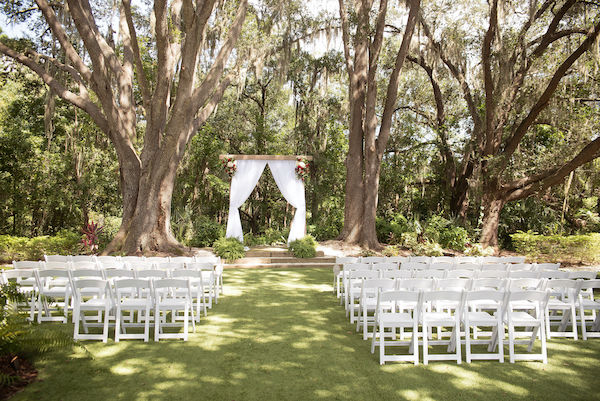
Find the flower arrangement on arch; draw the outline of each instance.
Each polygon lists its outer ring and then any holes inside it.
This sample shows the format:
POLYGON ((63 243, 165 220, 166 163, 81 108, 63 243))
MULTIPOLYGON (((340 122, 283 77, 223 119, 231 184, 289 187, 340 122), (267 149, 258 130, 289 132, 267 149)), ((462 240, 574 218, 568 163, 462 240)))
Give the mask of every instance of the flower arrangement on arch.
POLYGON ((309 174, 309 163, 306 157, 300 156, 298 156, 296 165, 295 170, 297 178, 303 181, 305 181, 309 174))
POLYGON ((231 177, 234 175, 237 169, 237 164, 236 160, 232 157, 226 157, 221 160, 221 162, 227 174, 231 177))

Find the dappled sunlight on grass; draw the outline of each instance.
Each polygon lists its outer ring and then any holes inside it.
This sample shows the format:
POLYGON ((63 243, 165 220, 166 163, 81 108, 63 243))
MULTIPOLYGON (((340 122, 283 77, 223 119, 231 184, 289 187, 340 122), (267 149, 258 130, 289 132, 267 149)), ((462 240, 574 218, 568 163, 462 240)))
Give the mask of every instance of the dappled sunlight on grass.
MULTIPOLYGON (((16 396, 14 400, 153 400, 158 399, 181 400, 201 399, 212 400, 378 400, 447 400, 564 399, 575 393, 581 399, 597 399, 595 367, 600 363, 600 341, 551 340, 549 347, 549 364, 526 362, 500 364, 494 361, 478 361, 471 363, 433 362, 428 366, 405 363, 390 363, 380 367, 377 353, 370 354, 370 341, 364 341, 347 320, 342 307, 332 293, 330 269, 295 269, 291 271, 264 269, 225 270, 225 294, 206 317, 202 317, 195 334, 191 333, 188 342, 176 340, 144 343, 138 340, 117 343, 85 342, 88 353, 78 346, 70 352, 56 352, 38 363, 41 379, 16 396)), ((48 329, 71 331, 72 325, 49 324, 48 329)))

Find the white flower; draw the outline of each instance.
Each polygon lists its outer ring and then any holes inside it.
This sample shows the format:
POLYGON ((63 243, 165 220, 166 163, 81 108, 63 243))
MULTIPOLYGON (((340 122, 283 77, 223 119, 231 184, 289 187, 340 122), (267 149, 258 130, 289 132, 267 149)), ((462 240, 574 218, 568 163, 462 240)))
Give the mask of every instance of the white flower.
POLYGON ((303 168, 307 167, 306 166, 304 162, 300 161, 298 164, 298 167, 303 168))
POLYGON ((232 168, 234 166, 234 162, 231 161, 227 163, 227 167, 230 168, 232 168))

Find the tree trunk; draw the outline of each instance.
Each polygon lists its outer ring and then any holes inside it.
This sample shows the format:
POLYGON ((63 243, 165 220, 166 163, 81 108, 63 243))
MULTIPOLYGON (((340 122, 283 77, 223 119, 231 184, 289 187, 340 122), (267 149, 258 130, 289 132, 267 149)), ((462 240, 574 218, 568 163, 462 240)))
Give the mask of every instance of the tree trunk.
POLYGON ((492 194, 484 194, 482 202, 484 217, 483 215, 482 229, 480 239, 480 243, 485 246, 489 246, 494 247, 497 251, 498 247, 498 230, 500 214, 505 203, 505 200, 492 194))
POLYGON ((378 199, 378 192, 380 172, 380 161, 375 152, 367 151, 368 156, 366 162, 365 186, 363 190, 364 194, 363 219, 363 224, 360 242, 362 246, 372 249, 380 249, 381 247, 377 238, 376 227, 376 218, 378 199))

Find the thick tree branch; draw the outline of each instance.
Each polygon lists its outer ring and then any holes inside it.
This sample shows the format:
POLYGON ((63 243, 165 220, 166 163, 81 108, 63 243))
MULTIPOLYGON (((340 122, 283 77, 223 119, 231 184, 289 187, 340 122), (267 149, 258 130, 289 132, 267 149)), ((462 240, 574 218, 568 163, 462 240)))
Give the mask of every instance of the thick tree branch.
POLYGON ((74 105, 89 114, 92 119, 104 133, 109 133, 109 126, 107 121, 101 110, 92 102, 88 99, 77 95, 68 90, 58 81, 47 72, 44 67, 35 62, 31 59, 13 50, 0 42, 0 52, 8 56, 27 67, 37 74, 56 94, 66 101, 74 105))
POLYGON ((240 4, 234 21, 229 31, 228 36, 218 53, 213 64, 209 70, 202 84, 195 89, 192 98, 192 107, 194 113, 206 104, 211 95, 213 89, 217 84, 224 71, 225 65, 240 35, 243 23, 245 19, 248 4, 247 0, 242 0, 240 4))
POLYGON ((485 124, 484 155, 490 155, 494 153, 494 123, 496 106, 496 102, 494 98, 494 83, 492 74, 491 57, 492 45, 496 32, 498 20, 498 0, 492 0, 490 8, 490 12, 489 25, 484 37, 482 48, 482 61, 484 81, 485 97, 485 124))
POLYGON ((600 136, 586 145, 575 157, 560 167, 546 171, 533 177, 527 178, 515 183, 507 184, 505 187, 510 189, 507 201, 511 201, 528 197, 534 193, 549 187, 558 183, 578 167, 597 158, 600 154, 600 136))
POLYGON ((346 66, 349 76, 351 77, 354 75, 353 70, 353 64, 349 46, 350 41, 349 28, 344 0, 338 0, 339 4, 339 12, 341 21, 342 31, 342 37, 346 66))
POLYGON ((402 42, 396 57, 394 69, 391 74, 387 89, 385 104, 379 134, 376 145, 378 157, 381 159, 389 138, 393 113, 396 104, 400 72, 408 53, 414 30, 420 11, 420 0, 409 0, 408 2, 410 9, 402 42))
POLYGON ((561 80, 570 68, 579 58, 583 54, 591 47, 600 32, 600 22, 599 22, 588 31, 588 36, 574 52, 560 65, 547 85, 545 90, 536 102, 528 114, 521 122, 514 131, 512 135, 507 140, 504 149, 501 154, 504 158, 503 167, 507 165, 508 160, 514 152, 529 128, 535 121, 537 117, 547 105, 561 80))
POLYGON ((139 46, 138 42, 137 35, 133 21, 131 9, 131 4, 130 0, 122 0, 123 8, 128 30, 137 73, 138 80, 142 97, 142 101, 147 114, 150 112, 151 95, 149 83, 144 70, 139 46))

